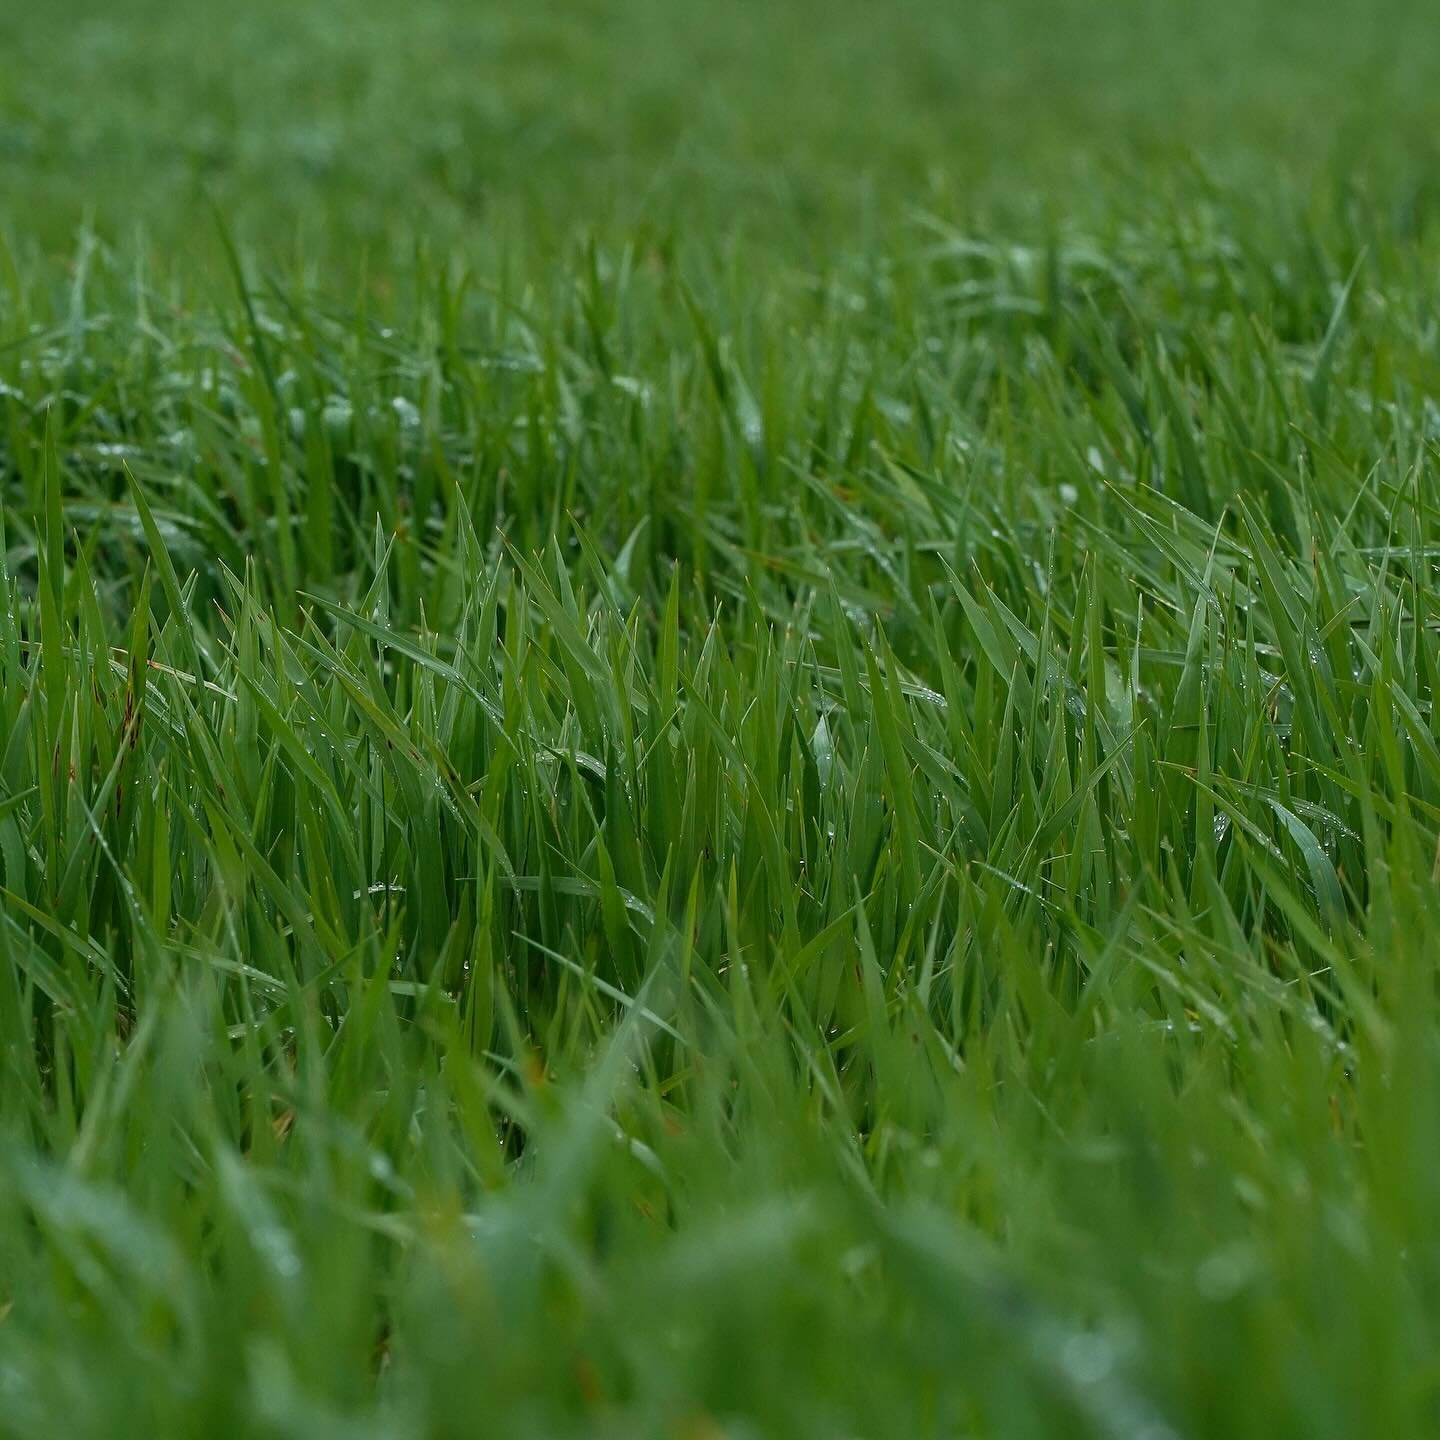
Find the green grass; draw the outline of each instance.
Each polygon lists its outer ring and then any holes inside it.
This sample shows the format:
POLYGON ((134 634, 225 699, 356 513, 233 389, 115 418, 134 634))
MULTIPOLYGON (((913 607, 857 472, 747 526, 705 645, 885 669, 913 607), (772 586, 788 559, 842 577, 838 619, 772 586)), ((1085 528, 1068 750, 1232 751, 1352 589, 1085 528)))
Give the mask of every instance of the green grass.
POLYGON ((497 5, 261 1, 220 10, 62 0, 0 26, 0 1436, 507 1437, 1422 1437, 1440 1421, 1440 599, 1440 195, 1432 164, 1440 42, 1422 4, 1019 5, 497 5))

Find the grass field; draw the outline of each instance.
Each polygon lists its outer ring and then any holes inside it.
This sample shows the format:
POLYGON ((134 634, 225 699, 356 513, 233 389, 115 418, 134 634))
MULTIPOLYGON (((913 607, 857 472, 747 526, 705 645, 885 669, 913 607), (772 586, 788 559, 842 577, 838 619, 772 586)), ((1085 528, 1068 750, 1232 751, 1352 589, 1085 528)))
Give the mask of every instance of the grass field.
POLYGON ((57 0, 0 12, 0 1436, 423 1440, 475 1436, 778 1440, 1433 1436, 1440 1423, 1440 127, 1440 30, 1420 0, 1167 3, 556 0, 253 0, 246 6, 57 0))

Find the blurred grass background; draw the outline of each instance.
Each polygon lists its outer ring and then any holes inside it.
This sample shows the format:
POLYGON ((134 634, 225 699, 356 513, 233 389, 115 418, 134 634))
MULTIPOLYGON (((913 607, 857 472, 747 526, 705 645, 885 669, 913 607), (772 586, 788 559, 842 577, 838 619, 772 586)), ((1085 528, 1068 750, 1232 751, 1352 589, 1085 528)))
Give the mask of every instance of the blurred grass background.
POLYGON ((241 238, 276 254, 298 241, 309 263, 347 268, 357 255, 402 255, 418 236, 474 249, 497 239, 544 248, 580 226, 761 234, 790 254, 862 243, 922 208, 942 212, 1109 216, 1194 184, 1194 171, 1221 185, 1266 177, 1255 197, 1363 181, 1400 207, 1431 207, 1438 129, 1433 8, 1419 0, 1220 0, 1202 7, 1165 0, 956 0, 663 3, 659 0, 544 0, 518 7, 447 0, 255 0, 245 5, 56 0, 0 13, 0 179, 6 210, 31 242, 62 247, 87 217, 111 238, 144 233, 178 258, 207 251, 205 205, 217 204, 241 238))

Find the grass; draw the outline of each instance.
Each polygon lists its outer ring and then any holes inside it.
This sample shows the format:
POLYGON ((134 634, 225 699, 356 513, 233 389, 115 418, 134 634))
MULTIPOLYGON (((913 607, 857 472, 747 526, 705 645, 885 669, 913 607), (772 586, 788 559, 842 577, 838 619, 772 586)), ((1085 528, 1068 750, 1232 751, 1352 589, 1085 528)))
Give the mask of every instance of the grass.
POLYGON ((1440 1415, 1440 893, 1438 250, 1433 29, 1419 4, 1220 4, 1204 23, 1171 6, 774 7, 534 6, 255 4, 233 13, 69 1, 1 19, 0 500, 0 1435, 808 1437, 1422 1437, 1440 1415))

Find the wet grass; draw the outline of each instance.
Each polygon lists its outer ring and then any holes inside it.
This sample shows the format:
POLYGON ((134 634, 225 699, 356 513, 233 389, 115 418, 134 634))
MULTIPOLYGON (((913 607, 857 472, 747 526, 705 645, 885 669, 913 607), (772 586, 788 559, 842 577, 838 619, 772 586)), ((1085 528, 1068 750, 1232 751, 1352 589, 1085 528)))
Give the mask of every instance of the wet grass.
POLYGON ((1419 6, 1222 6, 1205 26, 1166 7, 783 10, 541 6, 524 18, 446 3, 103 13, 69 0, 36 19, 0 16, 0 168, 7 196, 0 316, 0 1434, 324 1436, 1425 1436, 1440 1406, 1440 1000, 1440 810, 1437 231, 1426 135, 1436 48, 1419 6))

